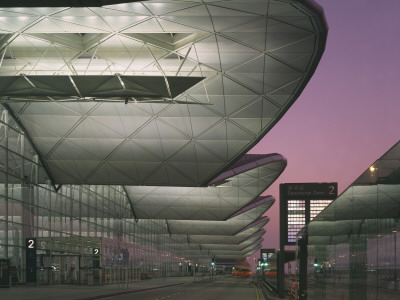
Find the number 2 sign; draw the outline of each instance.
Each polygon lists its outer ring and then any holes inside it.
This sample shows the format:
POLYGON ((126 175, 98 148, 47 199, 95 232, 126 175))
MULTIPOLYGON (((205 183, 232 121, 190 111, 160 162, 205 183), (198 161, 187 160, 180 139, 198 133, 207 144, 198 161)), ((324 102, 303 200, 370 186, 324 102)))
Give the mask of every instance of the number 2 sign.
POLYGON ((36 238, 27 238, 26 241, 26 245, 27 249, 36 249, 36 238))

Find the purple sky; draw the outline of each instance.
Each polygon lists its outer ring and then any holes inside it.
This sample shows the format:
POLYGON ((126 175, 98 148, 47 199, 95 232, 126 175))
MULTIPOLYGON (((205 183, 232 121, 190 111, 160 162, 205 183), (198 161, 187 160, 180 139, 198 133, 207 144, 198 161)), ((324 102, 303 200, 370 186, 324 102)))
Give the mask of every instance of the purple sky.
MULTIPOLYGON (((375 1, 367 0, 316 0, 324 9, 329 28, 326 50, 315 73, 300 97, 277 124, 249 153, 280 153, 288 159, 288 166, 281 176, 264 194, 274 196, 276 201, 272 208, 266 213, 271 219, 265 228, 267 232, 264 236, 263 248, 279 248, 279 184, 289 182, 338 182, 339 193, 343 192, 358 176, 400 139, 400 19, 398 14, 400 10, 400 0, 375 1)), ((259 251, 253 257, 259 257, 259 251)))

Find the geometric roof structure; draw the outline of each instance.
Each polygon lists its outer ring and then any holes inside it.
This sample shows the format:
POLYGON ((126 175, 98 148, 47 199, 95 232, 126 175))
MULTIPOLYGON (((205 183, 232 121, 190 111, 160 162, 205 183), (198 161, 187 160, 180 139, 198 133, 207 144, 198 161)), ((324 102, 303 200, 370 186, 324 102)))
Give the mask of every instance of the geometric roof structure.
MULTIPOLYGON (((199 235, 215 235, 232 236, 241 231, 245 227, 250 225, 253 226, 253 221, 249 224, 243 225, 242 226, 243 222, 238 222, 234 219, 232 222, 226 221, 190 221, 184 221, 177 220, 173 221, 168 221, 168 225, 170 229, 171 233, 176 234, 199 235)), ((269 217, 265 217, 261 220, 263 221, 263 227, 269 221, 269 217)))
POLYGON ((254 228, 250 227, 246 231, 232 235, 181 235, 188 244, 187 250, 183 250, 183 254, 188 257, 195 258, 208 258, 212 257, 219 258, 240 258, 247 257, 259 249, 263 240, 261 237, 265 233, 265 229, 259 229, 266 223, 257 224, 258 222, 255 223, 258 225, 254 228))
POLYGON ((169 230, 171 234, 203 235, 211 234, 214 235, 222 235, 233 236, 247 226, 251 224, 271 207, 274 201, 273 197, 270 198, 258 203, 257 207, 253 207, 247 211, 240 214, 225 221, 185 220, 167 220, 169 230))
MULTIPOLYGON (((192 258, 199 258, 205 253, 213 252, 215 257, 224 257, 225 250, 229 252, 230 257, 233 256, 233 249, 237 252, 235 257, 241 257, 243 250, 251 246, 258 247, 262 241, 261 236, 264 232, 261 228, 269 221, 267 217, 259 218, 274 204, 274 198, 270 196, 259 196, 281 173, 286 166, 286 159, 278 154, 261 155, 245 155, 237 162, 211 182, 209 187, 199 187, 194 189, 213 189, 218 188, 223 190, 235 188, 237 196, 246 191, 245 201, 241 201, 239 196, 236 200, 238 206, 232 208, 228 215, 218 221, 202 220, 195 218, 184 220, 163 219, 158 225, 157 230, 153 229, 153 234, 162 234, 169 233, 182 241, 183 245, 192 251, 186 253, 192 258), (249 229, 243 233, 243 228, 249 229), (195 241, 199 236, 199 242, 195 241), (232 247, 233 243, 237 246, 232 247)), ((73 218, 107 218, 109 222, 118 224, 120 219, 126 219, 139 218, 135 213, 135 208, 131 211, 127 210, 117 212, 113 210, 111 202, 103 201, 104 209, 101 213, 95 210, 89 209, 89 202, 95 199, 83 192, 80 200, 84 203, 83 207, 73 205, 68 215, 73 218)), ((53 205, 51 199, 46 196, 48 189, 38 189, 38 197, 43 198, 42 205, 49 208, 53 205)), ((91 186, 91 189, 102 191, 112 198, 112 194, 105 192, 112 187, 106 186, 91 186)), ((186 207, 192 207, 194 198, 185 194, 186 207)), ((141 225, 135 231, 135 236, 148 235, 147 228, 143 227, 146 232, 141 232, 141 225)), ((40 223, 46 218, 45 211, 41 211, 36 214, 40 223)), ((13 193, 13 197, 21 198, 22 190, 16 189, 13 193)), ((160 194, 158 200, 159 206, 163 201, 164 195, 160 194)), ((73 186, 74 193, 79 194, 79 186, 73 186)), ((127 196, 125 205, 133 207, 127 196)), ((222 203, 220 208, 224 209, 226 204, 222 203)), ((124 187, 126 191, 130 187, 124 187)))
POLYGON ((230 220, 234 218, 235 218, 240 215, 240 216, 250 218, 254 220, 255 219, 259 216, 260 216, 264 213, 271 208, 275 201, 274 197, 270 196, 260 196, 248 204, 228 219, 230 220))
MULTIPOLYGON (((24 155, 40 163, 47 175, 35 179, 42 184, 49 177, 53 185, 71 184, 82 185, 123 185, 133 211, 118 216, 110 209, 101 216, 117 222, 117 218, 165 219, 165 226, 158 226, 159 234, 174 234, 187 245, 186 255, 199 257, 238 258, 250 255, 261 247, 263 227, 270 219, 262 214, 275 202, 271 196, 260 196, 286 168, 286 159, 279 154, 259 155, 245 155, 279 120, 296 100, 314 73, 325 47, 327 29, 322 10, 311 0, 237 0, 233 1, 173 0, 139 1, 109 0, 69 1, 17 0, 0 7, 0 103, 10 113, 11 125, 21 129, 25 137, 24 155)), ((84 212, 74 207, 70 216, 93 217, 90 210, 84 212)), ((143 234, 139 227, 135 235, 143 234)))
POLYGON ((203 245, 201 244, 224 244, 237 245, 253 237, 253 236, 257 236, 261 237, 261 236, 266 233, 264 229, 260 229, 258 232, 254 233, 252 231, 244 232, 239 233, 233 236, 208 235, 199 235, 191 236, 189 240, 190 243, 203 245))
POLYGON ((125 189, 129 198, 136 217, 140 219, 146 218, 155 219, 182 220, 212 220, 219 221, 226 220, 251 201, 255 199, 271 185, 283 171, 286 166, 286 159, 282 156, 278 154, 260 155, 246 154, 239 161, 218 177, 218 181, 213 181, 211 186, 203 187, 126 186, 125 189))
MULTIPOLYGON (((193 237, 197 237, 192 235, 187 238, 190 242, 188 250, 182 252, 191 257, 204 258, 208 258, 211 256, 217 258, 226 258, 230 257, 241 258, 246 257, 250 255, 259 249, 263 240, 262 238, 255 239, 254 234, 250 237, 249 237, 244 241, 239 244, 233 245, 226 238, 229 236, 224 236, 218 235, 215 237, 225 238, 226 244, 205 244, 207 243, 199 244, 193 243, 193 237)), ((265 225, 266 218, 263 218, 262 221, 260 220, 255 228, 251 228, 255 225, 251 225, 250 228, 253 232, 259 228, 265 225)), ((257 235, 258 237, 261 235, 257 235)))
POLYGON ((229 254, 234 251, 237 252, 243 252, 243 251, 247 252, 250 250, 247 248, 253 248, 259 245, 262 241, 263 240, 259 240, 259 241, 254 242, 254 244, 241 245, 237 245, 229 247, 223 247, 219 248, 217 247, 213 248, 209 248, 210 253, 211 252, 218 253, 220 254, 218 255, 229 254))
POLYGON ((352 235, 367 235, 377 231, 378 227, 380 233, 387 233, 391 234, 400 228, 398 222, 400 215, 400 142, 397 142, 394 146, 375 162, 364 172, 334 201, 310 222, 306 229, 305 227, 300 234, 307 232, 309 237, 309 244, 321 244, 340 243, 347 239, 352 235))
POLYGON ((255 221, 233 235, 228 235, 218 234, 214 235, 210 233, 202 235, 201 234, 197 235, 188 235, 189 242, 196 244, 199 243, 216 243, 210 241, 219 236, 221 240, 226 239, 226 241, 235 240, 239 242, 243 241, 252 236, 252 235, 257 233, 269 222, 269 218, 265 216, 257 219, 255 221))
POLYGON ((39 155, 39 159, 54 184, 108 184, 193 187, 206 186, 219 174, 227 169, 262 138, 293 104, 312 76, 324 50, 327 28, 318 6, 311 1, 244 0, 230 1, 163 1, 118 3, 127 1, 98 1, 86 2, 86 7, 34 7, 51 1, 28 1, 10 2, 0 9, 0 78, 0 101, 14 117, 39 155), (26 5, 33 7, 11 7, 12 3, 26 5), (160 85, 148 84, 159 80, 160 85))
POLYGON ((237 259, 250 256, 251 255, 255 252, 260 249, 261 245, 256 245, 258 246, 251 246, 242 250, 236 250, 238 251, 232 250, 187 250, 183 252, 183 253, 188 256, 195 256, 200 259, 204 259, 212 257, 219 259, 225 259, 230 258, 237 259))
POLYGON ((259 155, 251 155, 247 154, 212 181, 208 187, 150 187, 124 186, 136 218, 142 219, 146 216, 152 219, 164 219, 169 233, 173 235, 184 236, 183 242, 188 244, 189 249, 182 252, 187 256, 199 258, 212 256, 220 258, 231 257, 239 258, 252 249, 258 249, 262 242, 260 229, 269 221, 269 217, 261 217, 273 204, 275 200, 272 196, 259 196, 282 172, 286 166, 286 159, 279 154, 259 155), (237 245, 232 247, 232 243, 237 245), (138 205, 143 202, 142 206, 138 205))
POLYGON ((200 221, 196 220, 192 221, 184 220, 166 220, 168 230, 170 234, 179 235, 183 235, 188 243, 188 250, 184 251, 185 255, 189 255, 197 258, 214 256, 212 257, 224 258, 225 255, 234 256, 238 258, 243 257, 243 253, 247 253, 251 249, 259 247, 263 240, 261 237, 264 232, 261 228, 269 221, 269 217, 259 217, 263 214, 271 207, 275 200, 270 196, 266 197, 259 197, 257 201, 253 201, 234 216, 225 221, 200 221), (239 232, 243 231, 243 227, 248 229, 240 240, 233 243, 231 238, 240 236, 239 232), (201 238, 201 242, 195 240, 199 235, 201 238), (219 238, 218 242, 215 242, 215 237, 219 238))
MULTIPOLYGON (((250 239, 243 242, 239 244, 235 245, 230 245, 229 248, 231 250, 242 250, 254 243, 258 243, 263 241, 262 237, 257 239, 250 239)), ((226 245, 222 244, 202 244, 202 249, 203 247, 210 250, 226 250, 228 247, 226 245)))
POLYGON ((226 258, 226 256, 238 258, 241 258, 249 256, 242 253, 247 252, 255 251, 260 247, 263 240, 262 235, 266 232, 262 227, 268 219, 266 218, 262 218, 261 222, 256 222, 252 225, 244 232, 238 233, 234 235, 174 235, 176 240, 177 236, 182 238, 181 243, 186 243, 187 247, 184 249, 179 249, 186 257, 190 257, 192 259, 216 257, 214 258, 226 258))

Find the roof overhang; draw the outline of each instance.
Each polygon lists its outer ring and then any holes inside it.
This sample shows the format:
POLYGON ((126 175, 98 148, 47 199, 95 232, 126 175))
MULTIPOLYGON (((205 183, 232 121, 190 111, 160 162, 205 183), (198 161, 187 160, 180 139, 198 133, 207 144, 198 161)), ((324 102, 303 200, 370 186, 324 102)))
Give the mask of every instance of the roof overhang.
MULTIPOLYGON (((3 88, 2 103, 13 115, 26 135, 32 142, 54 184, 112 184, 166 186, 205 186, 235 162, 264 136, 293 104, 312 76, 324 50, 327 32, 323 14, 311 1, 239 0, 214 3, 202 1, 153 1, 133 2, 97 7, 69 7, 78 4, 95 5, 116 3, 104 0, 88 2, 68 1, 67 7, 11 7, 15 5, 29 5, 27 1, 9 1, 6 8, 0 8, 1 21, 0 42, 0 77, 22 80, 27 89, 14 100, 7 91, 9 86, 3 88), (170 90, 167 94, 173 101, 145 103, 132 99, 112 101, 116 93, 104 93, 101 102, 89 92, 87 97, 60 102, 58 98, 50 93, 63 80, 74 76, 89 82, 90 76, 108 76, 116 86, 121 82, 116 77, 142 76, 163 78, 169 82, 169 78, 194 82, 199 78, 206 78, 188 89, 184 88, 175 93, 170 90), (34 101, 38 76, 47 76, 41 91, 46 102, 34 101)), ((133 96, 125 88, 118 87, 119 96, 133 96)))
POLYGON ((259 197, 279 176, 285 168, 287 163, 285 158, 279 154, 261 155, 256 155, 248 154, 231 167, 237 172, 225 171, 232 177, 224 176, 222 181, 207 187, 185 187, 143 186, 126 186, 125 188, 135 213, 136 217, 150 219, 187 220, 214 220, 219 221, 226 220, 237 213, 243 214, 242 209, 253 200, 253 204, 245 209, 249 209, 263 203, 269 207, 273 204, 272 198, 259 197), (251 164, 246 164, 246 168, 240 165, 241 161, 252 162, 251 164), (241 167, 234 167, 238 165, 241 167), (265 203, 268 202, 269 206, 265 203))
POLYGON ((375 162, 356 179, 353 184, 349 187, 334 201, 317 216, 304 228, 299 232, 298 236, 308 235, 309 244, 336 244, 348 241, 350 236, 369 236, 373 238, 381 237, 383 233, 393 234, 400 230, 398 220, 400 217, 399 203, 400 195, 400 141, 375 162))
MULTIPOLYGON (((168 220, 168 226, 171 233, 172 234, 205 235, 234 235, 242 230, 242 229, 252 225, 255 220, 259 220, 262 214, 266 211, 265 205, 263 209, 254 208, 248 212, 225 221, 195 220, 168 220)), ((269 220, 267 216, 261 218, 265 221, 265 225, 269 220)))

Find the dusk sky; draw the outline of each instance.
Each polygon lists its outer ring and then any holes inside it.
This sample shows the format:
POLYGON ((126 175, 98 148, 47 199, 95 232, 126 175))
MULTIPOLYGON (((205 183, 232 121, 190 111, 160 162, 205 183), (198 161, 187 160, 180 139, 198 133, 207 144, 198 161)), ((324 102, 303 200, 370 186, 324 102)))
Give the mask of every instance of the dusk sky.
MULTIPOLYGON (((315 73, 299 98, 278 123, 249 153, 279 153, 286 157, 288 162, 287 168, 277 180, 264 194, 274 196, 276 200, 275 204, 266 214, 271 219, 265 228, 267 232, 264 236, 263 248, 279 248, 279 184, 293 182, 338 182, 339 193, 343 192, 358 176, 400 139, 400 20, 399 16, 400 0, 373 1, 369 0, 316 0, 324 9, 329 29, 325 52, 315 73)), ((251 257, 260 257, 258 251, 251 257)))

